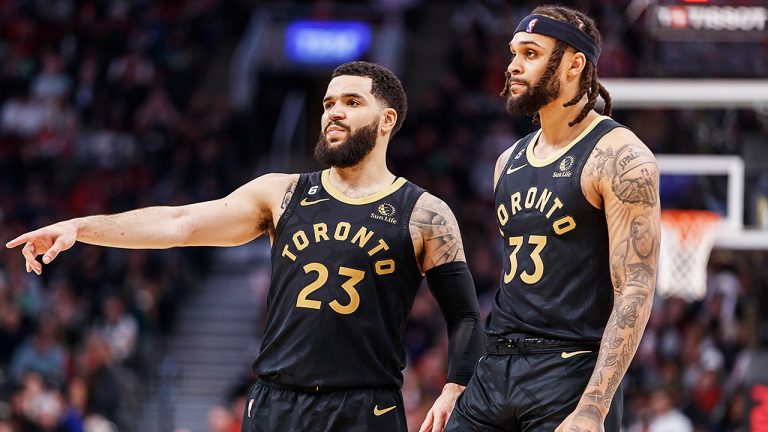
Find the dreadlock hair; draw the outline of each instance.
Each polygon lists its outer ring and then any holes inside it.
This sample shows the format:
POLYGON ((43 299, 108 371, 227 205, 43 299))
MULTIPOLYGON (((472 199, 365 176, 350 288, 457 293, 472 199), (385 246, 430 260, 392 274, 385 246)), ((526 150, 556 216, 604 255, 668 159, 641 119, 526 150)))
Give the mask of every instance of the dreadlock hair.
MULTIPOLYGON (((589 99, 577 117, 569 123, 569 127, 580 123, 595 106, 598 94, 605 102, 603 110, 603 115, 610 116, 612 111, 612 104, 610 95, 606 88, 601 85, 598 80, 596 66, 588 60, 580 78, 580 87, 576 95, 570 100, 564 103, 564 107, 575 105, 586 95, 589 99)), ((553 19, 566 22, 575 26, 592 38, 599 46, 601 42, 601 36, 594 21, 582 12, 562 6, 546 5, 534 9, 531 14, 543 15, 553 19)), ((544 72, 538 81, 544 83, 548 82, 558 69, 567 47, 567 43, 557 40, 554 48, 544 72)), ((507 70, 505 71, 506 81, 501 96, 507 97, 511 75, 507 70)), ((539 124, 540 120, 537 112, 533 114, 533 124, 539 124)))

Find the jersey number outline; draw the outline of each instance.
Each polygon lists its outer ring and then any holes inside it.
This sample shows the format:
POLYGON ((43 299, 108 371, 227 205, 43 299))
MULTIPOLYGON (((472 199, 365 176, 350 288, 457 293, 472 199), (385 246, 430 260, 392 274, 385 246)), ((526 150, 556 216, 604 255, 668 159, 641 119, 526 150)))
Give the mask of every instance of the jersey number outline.
MULTIPOLYGON (((544 274, 544 264, 540 254, 547 243, 547 237, 540 235, 530 235, 528 239, 528 244, 536 245, 530 256, 534 265, 534 272, 531 274, 524 270, 520 275, 520 279, 527 284, 532 285, 538 282, 544 274)), ((524 241, 524 236, 512 236, 508 238, 509 246, 514 246, 513 251, 509 254, 510 269, 508 273, 504 272, 503 279, 505 284, 509 284, 516 276, 518 264, 517 253, 522 246, 524 241)))
MULTIPOLYGON (((338 272, 339 274, 350 278, 340 286, 350 298, 350 302, 346 306, 335 300, 331 301, 329 305, 335 312, 345 315, 353 313, 358 309, 360 301, 359 293, 355 287, 365 276, 365 272, 357 269, 341 266, 338 272)), ((296 303, 296 307, 315 309, 319 310, 322 305, 321 301, 307 298, 310 294, 324 286, 328 280, 329 272, 327 267, 320 263, 313 262, 305 265, 303 269, 306 274, 313 272, 317 272, 317 278, 299 292, 296 303)))

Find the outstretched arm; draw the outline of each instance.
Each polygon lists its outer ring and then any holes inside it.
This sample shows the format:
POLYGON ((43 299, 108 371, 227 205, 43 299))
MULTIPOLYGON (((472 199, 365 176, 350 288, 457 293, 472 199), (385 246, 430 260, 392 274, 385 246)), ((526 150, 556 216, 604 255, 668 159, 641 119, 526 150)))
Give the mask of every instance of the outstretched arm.
MULTIPOLYGON (((556 431, 602 431, 604 421, 614 396, 638 347, 650 314, 655 286, 660 237, 660 209, 658 192, 659 178, 657 165, 654 157, 644 144, 626 130, 617 130, 612 144, 596 147, 585 169, 585 175, 593 177, 596 192, 602 200, 608 225, 611 274, 614 292, 614 305, 604 332, 595 369, 576 409, 556 431)), ((585 190, 588 197, 591 191, 585 190)))
POLYGON ((22 253, 25 257, 27 270, 41 275, 43 265, 35 259, 39 255, 43 255, 42 262, 48 264, 61 252, 73 246, 76 241, 102 246, 137 249, 159 249, 180 246, 226 246, 242 244, 255 238, 273 228, 273 216, 281 214, 280 205, 284 194, 290 193, 295 186, 298 175, 268 174, 254 180, 239 188, 226 197, 216 200, 175 207, 164 206, 143 208, 118 214, 89 216, 60 222, 21 235, 5 245, 10 248, 23 244, 22 253))
POLYGON ((468 382, 481 355, 483 350, 479 319, 479 307, 472 277, 466 264, 461 237, 456 219, 449 207, 441 200, 425 192, 415 205, 410 222, 410 230, 420 268, 425 272, 430 289, 440 307, 447 324, 449 336, 449 366, 447 382, 442 392, 428 413, 421 427, 420 432, 430 431, 435 432, 443 431, 457 399, 468 382))

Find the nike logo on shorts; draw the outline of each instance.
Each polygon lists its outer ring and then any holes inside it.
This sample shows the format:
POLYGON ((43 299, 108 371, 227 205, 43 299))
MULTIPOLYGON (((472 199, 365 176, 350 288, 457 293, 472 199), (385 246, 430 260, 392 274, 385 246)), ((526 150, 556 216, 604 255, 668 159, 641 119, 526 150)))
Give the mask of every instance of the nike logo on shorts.
POLYGON ((563 359, 567 359, 580 354, 590 353, 593 351, 576 351, 574 352, 563 352, 562 351, 561 356, 563 359))
POLYGON ((378 404, 374 407, 373 414, 376 416, 380 416, 395 409, 396 405, 387 408, 381 409, 378 408, 378 404))

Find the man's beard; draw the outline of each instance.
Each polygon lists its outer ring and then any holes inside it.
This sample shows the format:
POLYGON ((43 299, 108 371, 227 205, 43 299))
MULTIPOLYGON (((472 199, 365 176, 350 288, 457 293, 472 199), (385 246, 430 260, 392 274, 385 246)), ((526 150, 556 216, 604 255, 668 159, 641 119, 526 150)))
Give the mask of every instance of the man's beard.
POLYGON ((527 90, 519 95, 514 95, 509 87, 508 92, 506 103, 506 110, 510 115, 515 116, 532 115, 557 98, 560 91, 560 84, 556 75, 552 75, 546 82, 541 82, 540 78, 533 87, 527 81, 511 79, 507 85, 509 86, 513 83, 520 83, 527 86, 527 90))
POLYGON ((361 128, 354 132, 349 132, 350 128, 342 123, 334 120, 331 124, 345 128, 348 132, 346 140, 332 147, 326 139, 323 131, 321 131, 320 137, 314 149, 314 155, 315 159, 325 165, 341 168, 347 168, 355 165, 365 158, 375 147, 379 122, 377 118, 370 124, 361 128))

